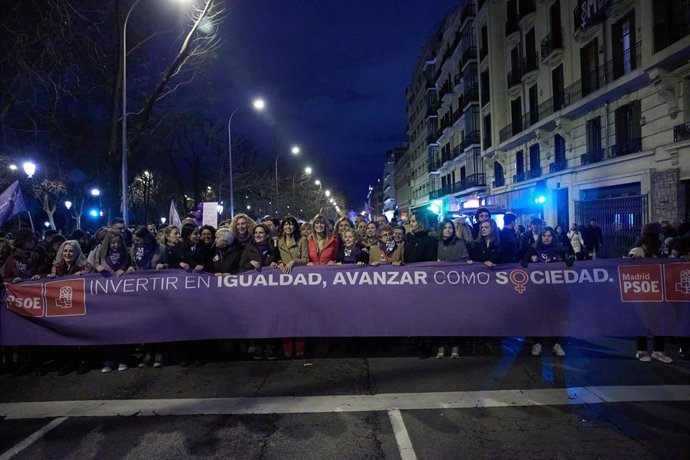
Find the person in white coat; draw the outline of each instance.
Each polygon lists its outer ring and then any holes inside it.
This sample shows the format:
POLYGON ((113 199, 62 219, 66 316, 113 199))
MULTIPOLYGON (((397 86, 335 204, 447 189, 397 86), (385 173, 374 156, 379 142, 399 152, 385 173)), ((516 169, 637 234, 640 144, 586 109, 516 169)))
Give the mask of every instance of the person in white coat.
POLYGON ((570 243, 577 260, 584 260, 586 254, 585 249, 584 239, 576 223, 573 223, 570 229, 567 234, 567 236, 570 241, 570 243))

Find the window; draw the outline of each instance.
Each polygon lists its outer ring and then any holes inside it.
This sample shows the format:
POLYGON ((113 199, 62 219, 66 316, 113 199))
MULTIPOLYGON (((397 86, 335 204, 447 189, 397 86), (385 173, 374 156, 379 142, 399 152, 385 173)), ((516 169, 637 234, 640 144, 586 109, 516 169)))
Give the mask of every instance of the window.
POLYGON ((598 61, 598 41, 596 38, 580 50, 581 73, 582 89, 582 96, 584 97, 599 88, 598 61))
POLYGON ((601 159, 602 155, 601 148, 601 124, 600 117, 597 117, 586 122, 586 133, 587 153, 594 159, 601 159))
POLYGON ((636 152, 641 150, 640 101, 636 101, 619 108, 615 111, 615 135, 616 143, 612 152, 613 156, 618 156, 636 152))
POLYGON ((557 164, 562 164, 566 162, 566 148, 565 139, 557 133, 554 137, 554 162, 557 164))
POLYGON ((483 119, 483 142, 482 144, 484 149, 490 148, 492 144, 491 125, 491 115, 487 114, 483 119))
POLYGON ((460 169, 460 180, 462 181, 466 179, 466 167, 464 166, 463 165, 460 169))
POLYGON ((518 175, 524 175, 524 154, 522 150, 521 150, 516 153, 516 171, 518 175))
POLYGON ((517 99, 511 100, 511 109, 512 131, 513 135, 517 134, 522 131, 522 116, 521 99, 519 96, 517 99))
POLYGON ((541 174, 541 169, 540 148, 538 143, 537 143, 530 146, 529 151, 529 155, 530 177, 537 177, 541 174))
POLYGON ((538 95, 538 91, 537 84, 535 84, 529 88, 529 126, 533 125, 539 121, 538 95))
POLYGON ((504 171, 502 166, 498 161, 494 161, 493 170, 494 168, 494 185, 495 187, 499 187, 505 185, 504 171))
POLYGON ((652 4, 654 11, 654 52, 657 52, 680 40, 682 38, 690 34, 690 0, 655 0, 652 4))
POLYGON ((635 39, 635 31, 634 10, 612 26, 613 56, 613 78, 616 79, 630 72, 635 69, 637 64, 636 60, 635 39))
POLYGON ((480 60, 487 56, 488 52, 488 29, 487 25, 485 25, 481 27, 481 32, 480 55, 480 60))
POLYGON ((563 73, 563 68, 562 63, 552 71, 552 81, 553 101, 553 105, 554 111, 558 111, 565 106, 564 80, 563 73))
POLYGON ((488 69, 481 73, 480 79, 481 95, 481 105, 483 106, 490 101, 490 84, 489 71, 488 69))
POLYGON ((537 69, 536 43, 535 34, 535 29, 533 28, 526 33, 525 38, 525 60, 524 73, 529 72, 537 69))

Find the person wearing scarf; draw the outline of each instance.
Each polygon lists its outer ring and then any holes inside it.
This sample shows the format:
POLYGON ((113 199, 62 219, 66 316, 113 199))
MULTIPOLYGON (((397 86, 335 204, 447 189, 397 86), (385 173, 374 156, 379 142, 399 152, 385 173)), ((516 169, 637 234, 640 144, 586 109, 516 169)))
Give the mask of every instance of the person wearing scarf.
POLYGON ((369 265, 376 266, 382 264, 402 265, 403 250, 403 246, 398 244, 393 237, 393 229, 391 225, 387 224, 382 224, 378 230, 378 241, 376 245, 370 247, 369 256, 369 265))
POLYGON ((256 223, 247 214, 239 213, 241 214, 236 214, 230 224, 230 228, 235 236, 235 241, 239 243, 243 249, 252 241, 254 229, 256 223))
POLYGON ((269 266, 273 268, 278 268, 279 256, 270 236, 270 232, 267 226, 263 224, 257 224, 254 228, 252 241, 245 247, 240 260, 240 267, 244 270, 259 270, 263 267, 269 266))
POLYGON ((438 261, 454 262, 467 261, 469 257, 468 249, 464 241, 457 237, 456 230, 453 220, 446 218, 441 223, 439 226, 439 233, 441 237, 438 243, 438 261))
POLYGON ((358 243, 356 236, 356 231, 351 228, 347 228, 341 235, 343 242, 342 247, 341 245, 336 259, 338 265, 347 264, 351 264, 364 265, 368 259, 368 255, 358 243))

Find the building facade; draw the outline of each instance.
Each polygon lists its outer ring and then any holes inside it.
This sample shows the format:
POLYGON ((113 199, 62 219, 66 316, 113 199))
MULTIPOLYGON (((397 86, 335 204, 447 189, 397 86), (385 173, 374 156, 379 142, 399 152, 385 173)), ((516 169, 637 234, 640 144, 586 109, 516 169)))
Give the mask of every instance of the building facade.
POLYGON ((475 2, 462 2, 452 21, 448 20, 435 62, 439 72, 438 151, 428 146, 430 190, 427 202, 441 199, 443 212, 450 212, 471 202, 516 212, 524 222, 536 215, 552 225, 586 224, 593 217, 604 230, 606 256, 626 254, 645 222, 687 218, 690 197, 690 0, 486 0, 476 2, 476 17, 471 12, 475 2), (473 43, 463 35, 463 23, 474 29, 474 60, 464 55, 473 43), (450 36, 459 32, 458 50, 445 52, 450 36), (472 101, 472 81, 477 83, 479 96, 476 105, 472 101), (480 162, 474 162, 478 150, 480 162))

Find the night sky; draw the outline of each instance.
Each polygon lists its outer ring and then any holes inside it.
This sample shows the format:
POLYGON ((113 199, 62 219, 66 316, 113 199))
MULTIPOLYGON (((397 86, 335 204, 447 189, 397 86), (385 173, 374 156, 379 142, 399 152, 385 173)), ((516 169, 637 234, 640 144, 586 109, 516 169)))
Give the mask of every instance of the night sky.
POLYGON ((415 63, 428 37, 435 34, 443 17, 458 4, 452 0, 233 0, 229 0, 227 17, 220 27, 222 42, 218 59, 208 71, 204 86, 214 93, 213 107, 207 108, 219 117, 259 94, 265 98, 269 107, 268 113, 259 117, 249 111, 237 115, 233 120, 233 135, 244 132, 255 142, 271 152, 284 148, 279 167, 298 160, 300 166, 312 165, 324 184, 345 194, 354 210, 362 208, 368 188, 382 173, 386 151, 407 140, 405 88, 410 82, 415 63), (292 144, 301 145, 304 155, 301 159, 291 158, 288 151, 292 144))

